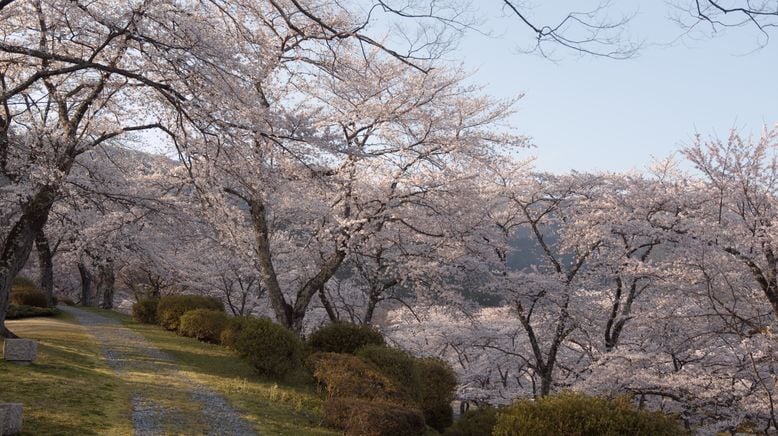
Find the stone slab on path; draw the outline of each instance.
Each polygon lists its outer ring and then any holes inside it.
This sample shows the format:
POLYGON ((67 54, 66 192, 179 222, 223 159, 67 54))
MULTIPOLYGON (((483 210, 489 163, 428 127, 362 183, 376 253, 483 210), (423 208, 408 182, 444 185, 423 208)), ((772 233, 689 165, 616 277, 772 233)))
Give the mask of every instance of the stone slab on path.
POLYGON ((0 435, 14 435, 19 433, 22 431, 23 421, 23 405, 18 403, 0 403, 0 435))
POLYGON ((34 361, 37 355, 37 341, 26 339, 9 339, 4 340, 3 355, 4 360, 11 362, 24 363, 30 363, 34 361))
POLYGON ((141 335, 124 326, 118 320, 73 307, 62 307, 63 311, 71 314, 95 337, 108 364, 117 374, 131 386, 132 402, 132 421, 135 436, 167 434, 171 431, 180 434, 235 435, 256 435, 252 428, 229 403, 224 397, 207 386, 192 379, 182 372, 174 358, 153 345, 141 335), (196 422, 202 427, 195 430, 182 428, 182 422, 196 422), (137 381, 138 374, 144 374, 151 379, 145 383, 137 381), (166 396, 177 397, 181 402, 164 401, 166 396), (186 403, 187 409, 177 410, 174 405, 186 403))

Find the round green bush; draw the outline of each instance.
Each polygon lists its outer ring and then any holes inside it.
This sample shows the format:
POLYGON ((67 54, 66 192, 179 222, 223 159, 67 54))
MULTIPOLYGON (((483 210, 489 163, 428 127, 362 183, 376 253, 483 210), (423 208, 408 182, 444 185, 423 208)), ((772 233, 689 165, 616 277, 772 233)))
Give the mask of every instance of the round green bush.
POLYGON ((340 322, 329 324, 319 329, 311 334, 307 342, 309 347, 315 352, 326 352, 354 354, 359 349, 367 345, 384 345, 385 341, 383 335, 371 326, 340 322))
POLYGON ((243 328, 243 326, 250 322, 251 318, 246 316, 235 316, 233 317, 229 317, 226 324, 222 330, 219 340, 222 345, 234 349, 239 335, 243 328))
POLYGON ((344 431, 345 436, 395 436, 400 435, 409 436, 425 434, 425 419, 419 410, 388 402, 372 401, 354 398, 329 398, 324 405, 324 424, 344 431))
POLYGON ((33 280, 26 277, 20 276, 16 276, 12 281, 11 288, 11 292, 18 291, 27 291, 31 290, 34 291, 38 291, 39 289, 37 285, 33 280))
POLYGON ((10 304, 6 313, 6 319, 10 320, 17 319, 21 319, 35 317, 50 317, 58 315, 61 312, 55 308, 45 308, 30 306, 10 304))
POLYGON ((132 317, 138 322, 148 324, 157 324, 157 313, 159 301, 158 299, 143 299, 132 305, 132 317))
POLYGON ((371 362, 380 369, 383 373, 392 378, 403 386, 411 388, 416 384, 414 369, 416 358, 410 354, 402 350, 379 345, 368 345, 357 350, 356 356, 371 362))
POLYGON ((197 309, 186 312, 180 319, 179 334, 186 337, 192 337, 202 341, 213 343, 219 343, 222 332, 227 325, 229 317, 225 312, 216 310, 204 309, 197 309))
POLYGON ((497 420, 497 408, 486 406, 471 410, 462 415, 456 422, 443 433, 444 436, 491 436, 497 420))
POLYGON ((266 318, 247 318, 242 321, 241 328, 232 346, 237 352, 247 359, 259 374, 274 377, 283 377, 301 366, 303 345, 299 338, 291 331, 277 324, 266 318))
POLYGON ((32 280, 24 277, 17 277, 12 280, 10 298, 10 303, 17 305, 44 308, 48 308, 48 300, 46 296, 37 286, 32 280))
POLYGON ((11 303, 19 305, 29 306, 41 308, 46 308, 48 307, 46 295, 39 291, 18 291, 11 293, 11 303))
POLYGON ((169 330, 174 331, 178 330, 181 316, 188 311, 198 309, 207 309, 224 311, 224 305, 218 298, 196 295, 171 295, 160 298, 157 308, 157 318, 159 325, 169 330))
POLYGON ((392 378, 383 373, 376 365, 362 358, 353 355, 338 353, 316 353, 310 357, 309 361, 313 369, 313 377, 328 398, 356 398, 368 400, 379 400, 408 405, 416 405, 407 388, 392 378))
POLYGON ((449 365, 439 359, 425 358, 417 358, 402 350, 385 346, 369 345, 358 349, 356 355, 372 363, 386 375, 390 377, 404 387, 424 413, 427 424, 440 432, 453 423, 453 411, 451 407, 457 383, 456 375, 449 365))
POLYGON ((683 434, 678 422, 667 416, 657 412, 651 412, 635 409, 628 400, 623 399, 615 401, 568 392, 535 400, 524 400, 518 401, 508 408, 498 412, 493 434, 497 436, 543 436, 551 434, 578 435, 599 435, 612 436, 623 435, 640 436, 645 435, 666 436, 683 434))
POLYGON ((414 372, 417 389, 417 401, 424 413, 427 424, 437 430, 442 431, 453 423, 453 410, 451 406, 454 396, 458 381, 452 368, 445 362, 439 359, 431 358, 415 359, 414 372))

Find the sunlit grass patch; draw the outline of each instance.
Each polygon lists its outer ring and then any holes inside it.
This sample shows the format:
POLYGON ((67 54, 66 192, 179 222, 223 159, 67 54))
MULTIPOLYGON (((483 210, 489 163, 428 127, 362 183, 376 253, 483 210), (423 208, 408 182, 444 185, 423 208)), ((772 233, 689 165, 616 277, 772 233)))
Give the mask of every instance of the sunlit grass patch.
POLYGON ((121 320, 127 327, 141 334, 154 346, 174 357, 183 374, 223 395, 259 434, 288 435, 333 435, 339 433, 321 426, 322 402, 313 389, 311 380, 303 373, 294 374, 286 381, 271 380, 257 376, 252 367, 227 348, 217 345, 202 343, 194 339, 180 337, 157 326, 137 323, 127 316, 110 311, 91 309, 99 314, 121 320))
POLYGON ((105 363, 101 358, 101 353, 92 336, 68 316, 63 314, 55 318, 36 318, 7 322, 8 327, 21 337, 39 340, 38 355, 34 363, 26 366, 0 361, 0 402, 22 403, 24 407, 24 434, 31 435, 52 434, 63 435, 114 434, 130 434, 132 430, 130 419, 130 402, 127 387, 105 363))

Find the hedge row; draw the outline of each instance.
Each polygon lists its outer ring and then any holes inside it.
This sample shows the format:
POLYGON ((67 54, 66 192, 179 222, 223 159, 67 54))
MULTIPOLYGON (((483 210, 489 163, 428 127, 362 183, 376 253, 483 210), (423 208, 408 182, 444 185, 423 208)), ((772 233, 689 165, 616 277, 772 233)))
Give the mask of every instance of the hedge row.
POLYGON ((331 324, 314 332, 305 344, 292 332, 266 318, 227 316, 220 302, 212 298, 186 295, 139 302, 133 308, 133 314, 140 322, 157 322, 170 330, 174 326, 178 334, 230 347, 247 360, 260 375, 281 378, 302 367, 304 360, 324 398, 324 423, 349 435, 389 436, 394 435, 421 435, 429 427, 450 436, 467 435, 527 436, 553 434, 606 435, 682 435, 678 422, 664 415, 637 410, 625 399, 614 401, 572 393, 565 393, 536 400, 522 400, 505 409, 482 408, 466 414, 454 425, 451 404, 457 383, 453 370, 442 360, 415 357, 405 351, 386 346, 383 336, 374 328, 342 323, 331 324))
POLYGON ((10 304, 6 313, 6 319, 11 320, 35 317, 48 317, 55 316, 61 312, 58 309, 54 308, 29 306, 25 305, 10 304))
POLYGON ((441 360, 417 358, 404 351, 386 346, 382 334, 370 327, 336 323, 325 327, 311 335, 308 342, 309 349, 316 353, 309 358, 309 364, 320 391, 325 395, 325 422, 349 434, 369 434, 382 435, 405 434, 422 434, 427 425, 441 432, 453 422, 451 404, 457 381, 452 369, 441 360), (351 409, 361 409, 358 413, 351 409))
POLYGON ((47 308, 48 304, 47 297, 38 287, 33 281, 24 277, 15 277, 12 282, 10 294, 10 303, 19 306, 28 306, 40 308, 47 308))
POLYGON ((247 359, 259 374, 272 377, 283 377, 302 366, 304 345, 301 340, 292 332, 266 318, 246 317, 231 317, 224 312, 223 303, 218 299, 196 295, 163 296, 161 299, 142 300, 133 305, 132 312, 135 320, 142 323, 157 324, 182 336, 195 338, 202 341, 228 346, 247 359))

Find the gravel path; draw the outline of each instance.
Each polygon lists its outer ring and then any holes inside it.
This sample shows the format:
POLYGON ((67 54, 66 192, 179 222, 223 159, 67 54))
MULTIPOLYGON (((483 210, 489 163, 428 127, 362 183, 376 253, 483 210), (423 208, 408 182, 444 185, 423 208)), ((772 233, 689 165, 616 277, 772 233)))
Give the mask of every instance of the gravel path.
POLYGON ((181 434, 234 435, 256 435, 248 423, 231 407, 224 397, 204 385, 193 380, 181 372, 173 357, 155 347, 139 334, 125 327, 117 320, 72 307, 59 307, 73 316, 94 335, 109 366, 132 387, 132 419, 135 435, 139 436, 167 434, 171 432, 181 434), (183 397, 187 407, 179 410, 174 404, 180 404, 183 397), (196 426, 197 430, 182 427, 182 423, 189 423, 196 426))

